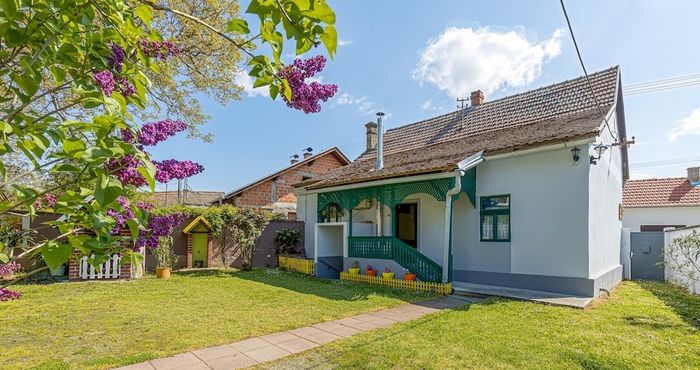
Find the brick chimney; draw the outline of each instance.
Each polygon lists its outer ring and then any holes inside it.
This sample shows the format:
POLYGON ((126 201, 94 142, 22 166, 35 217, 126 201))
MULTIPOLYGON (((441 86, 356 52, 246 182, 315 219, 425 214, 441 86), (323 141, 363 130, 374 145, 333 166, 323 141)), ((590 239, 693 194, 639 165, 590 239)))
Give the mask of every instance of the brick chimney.
POLYGON ((304 154, 303 152, 303 158, 306 159, 312 156, 313 154, 309 152, 305 152, 304 154))
POLYGON ((700 185, 700 167, 691 167, 687 169, 687 176, 691 186, 695 186, 700 185))
POLYGON ((484 101, 484 95, 482 91, 479 90, 471 92, 470 101, 471 99, 471 106, 476 106, 482 104, 484 101))
POLYGON ((289 157, 291 158, 290 163, 293 165, 299 162, 299 155, 297 154, 294 155, 289 157))
POLYGON ((365 125, 366 127, 366 150, 375 150, 377 147, 377 124, 374 122, 369 122, 365 125))

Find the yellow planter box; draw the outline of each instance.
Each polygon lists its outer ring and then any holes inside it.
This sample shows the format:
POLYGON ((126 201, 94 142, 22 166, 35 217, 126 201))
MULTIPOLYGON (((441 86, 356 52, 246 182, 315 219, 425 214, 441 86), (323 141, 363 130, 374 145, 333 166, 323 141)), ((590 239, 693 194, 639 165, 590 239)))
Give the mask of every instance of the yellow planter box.
POLYGON ((311 275, 315 274, 315 265, 313 260, 302 259, 298 258, 288 257, 279 256, 279 267, 281 267, 294 270, 301 273, 311 275))
POLYGON ((340 272, 340 279, 377 285, 389 286, 404 289, 431 292, 435 292, 439 294, 452 294, 452 283, 445 284, 419 281, 413 281, 398 279, 386 279, 382 277, 363 275, 355 275, 344 272, 340 272))

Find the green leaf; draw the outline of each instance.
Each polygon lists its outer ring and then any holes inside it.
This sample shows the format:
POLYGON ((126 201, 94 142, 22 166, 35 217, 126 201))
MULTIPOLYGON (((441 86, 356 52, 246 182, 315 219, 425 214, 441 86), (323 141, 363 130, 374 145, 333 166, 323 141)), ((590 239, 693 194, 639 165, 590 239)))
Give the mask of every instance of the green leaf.
POLYGON ((320 39, 323 43, 328 51, 330 58, 333 59, 336 52, 337 46, 337 32, 334 26, 330 25, 326 27, 326 28, 324 33, 320 36, 320 39))
POLYGON ((270 96, 273 100, 276 100, 277 95, 278 96, 280 88, 277 85, 271 84, 269 88, 270 96))
POLYGON ((248 25, 248 24, 245 20, 241 19, 234 19, 229 22, 228 22, 227 26, 225 30, 226 33, 231 32, 233 32, 243 34, 249 34, 250 32, 248 25))
POLYGON ((62 84, 65 79, 66 73, 64 69, 57 66, 52 66, 51 65, 50 70, 55 80, 55 82, 57 86, 62 84))
MULTIPOLYGON (((155 191, 155 168, 154 166, 152 171, 148 168, 141 166, 140 165, 137 169, 138 172, 143 176, 152 192, 153 191, 155 191)), ((153 166, 152 164, 151 162, 151 166, 153 166)))
POLYGON ((0 8, 4 11, 7 16, 8 19, 13 19, 16 14, 18 10, 19 6, 16 0, 0 0, 0 8))
POLYGON ((93 147, 86 149, 81 158, 86 161, 91 162, 97 161, 102 159, 111 158, 112 153, 109 149, 97 147, 93 147))
POLYGON ((11 73, 11 78, 27 96, 32 96, 36 93, 38 89, 38 85, 32 76, 25 74, 20 75, 15 73, 11 73))
POLYGON ((288 81, 286 80, 288 79, 282 79, 283 87, 283 92, 284 96, 287 100, 288 101, 292 101, 292 92, 288 81))
POLYGON ((135 14, 143 21, 145 25, 150 26, 151 22, 153 19, 153 14, 150 7, 146 5, 140 5, 134 9, 135 14))
POLYGON ((128 218, 126 221, 131 233, 132 239, 134 242, 138 238, 139 232, 139 223, 135 220, 132 218, 128 218))
POLYGON ((65 43, 58 49, 57 56, 59 60, 67 62, 79 62, 81 54, 79 50, 75 45, 69 43, 65 43))
POLYGON ((113 202, 121 195, 122 191, 122 186, 120 182, 116 179, 110 177, 103 174, 100 174, 98 177, 94 194, 96 200, 99 205, 103 207, 113 202))
POLYGON ((78 172, 81 170, 80 168, 70 164, 66 163, 62 163, 52 168, 51 172, 78 172))
POLYGON ((48 241, 41 249, 41 253, 44 260, 48 266, 50 270, 54 270, 67 261, 70 257, 74 248, 69 244, 60 243, 56 241, 48 241))
POLYGON ((9 262, 9 258, 6 254, 0 253, 0 262, 7 263, 9 262))
POLYGON ((62 141, 63 150, 67 153, 69 154, 73 154, 84 151, 86 149, 84 141, 80 139, 76 138, 68 138, 68 139, 62 141))
POLYGON ((312 3, 314 7, 312 14, 314 18, 316 18, 325 23, 331 25, 336 22, 336 15, 330 7, 324 0, 319 1, 321 2, 315 1, 312 3))
POLYGON ((276 9, 277 7, 275 0, 252 0, 247 9, 246 8, 246 13, 252 14, 256 14, 261 15, 266 14, 276 9))

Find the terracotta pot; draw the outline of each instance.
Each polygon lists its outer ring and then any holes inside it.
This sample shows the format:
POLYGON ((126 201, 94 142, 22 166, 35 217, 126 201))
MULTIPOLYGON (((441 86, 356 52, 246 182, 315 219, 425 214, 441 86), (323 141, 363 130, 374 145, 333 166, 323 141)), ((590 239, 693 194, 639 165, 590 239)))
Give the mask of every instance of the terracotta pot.
POLYGON ((404 273, 404 280, 411 281, 415 281, 417 276, 415 275, 417 274, 410 274, 406 273, 405 275, 404 273))
POLYGON ((377 272, 377 270, 366 270, 366 275, 369 276, 376 276, 377 272))
POLYGON ((383 278, 389 280, 395 279, 394 278, 394 272, 383 272, 382 275, 383 278))
POLYGON ((171 273, 171 269, 169 268, 156 268, 156 277, 162 279, 167 279, 169 278, 171 273))
POLYGON ((360 269, 361 268, 349 268, 349 274, 354 275, 359 275, 360 269))
POLYGON ((0 278, 4 279, 9 280, 14 278, 14 272, 10 272, 0 275, 0 278))

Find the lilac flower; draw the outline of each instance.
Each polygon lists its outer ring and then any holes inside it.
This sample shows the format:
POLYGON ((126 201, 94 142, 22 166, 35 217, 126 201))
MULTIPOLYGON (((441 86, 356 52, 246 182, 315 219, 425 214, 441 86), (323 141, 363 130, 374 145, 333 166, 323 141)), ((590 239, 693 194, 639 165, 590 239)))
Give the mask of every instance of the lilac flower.
POLYGON ((147 56, 156 58, 164 61, 170 58, 170 57, 179 55, 181 51, 180 48, 171 42, 167 41, 157 42, 159 41, 154 41, 140 40, 139 45, 141 49, 147 56))
POLYGON ((111 53, 109 58, 107 58, 109 67, 118 72, 121 72, 123 68, 123 64, 125 57, 125 52, 123 48, 119 45, 113 44, 111 47, 111 53))
POLYGON ((93 78, 98 85, 101 91, 107 95, 111 95, 115 85, 113 73, 107 70, 103 70, 93 74, 93 78))
POLYGON ((16 291, 11 290, 7 288, 0 288, 0 301, 6 301, 10 299, 18 299, 22 297, 22 294, 16 291))
POLYGON ((11 263, 3 264, 0 268, 0 275, 3 275, 13 273, 18 271, 21 269, 21 265, 13 262, 9 262, 11 263))
POLYGON ((286 78, 289 84, 292 94, 292 100, 290 101, 283 95, 288 107, 304 111, 306 113, 315 113, 320 112, 321 108, 319 101, 326 101, 332 97, 338 90, 337 85, 331 84, 321 84, 317 82, 306 83, 305 80, 312 77, 324 68, 326 60, 324 56, 317 56, 306 60, 296 59, 293 64, 282 69, 279 73, 280 77, 286 78))
POLYGON ((136 93, 136 88, 125 78, 118 78, 118 83, 121 89, 120 93, 126 98, 135 93, 136 93))
POLYGON ((111 231, 112 234, 116 235, 120 233, 121 229, 127 227, 127 219, 133 219, 135 216, 133 210, 129 207, 129 203, 124 197, 119 197, 115 200, 123 207, 123 212, 111 208, 106 211, 106 215, 109 216, 114 217, 116 221, 116 225, 111 231))

